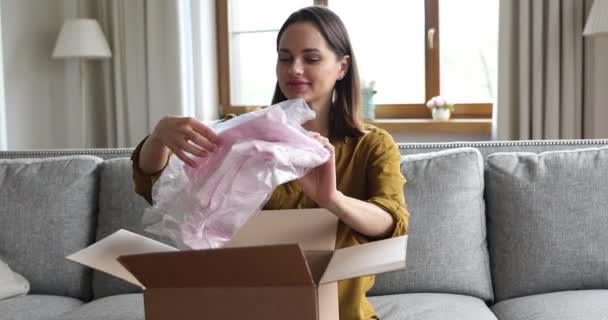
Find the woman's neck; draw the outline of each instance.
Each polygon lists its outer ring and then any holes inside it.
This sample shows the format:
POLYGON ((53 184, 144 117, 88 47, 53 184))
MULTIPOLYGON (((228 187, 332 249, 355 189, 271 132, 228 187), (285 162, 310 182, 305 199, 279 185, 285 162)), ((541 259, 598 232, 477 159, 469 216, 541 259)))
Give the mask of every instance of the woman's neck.
POLYGON ((309 106, 315 111, 316 114, 315 118, 303 124, 304 128, 309 131, 313 131, 319 133, 324 137, 329 138, 329 110, 331 107, 331 100, 326 103, 326 105, 322 107, 313 106, 309 106))
POLYGON ((319 133, 320 134, 325 137, 329 136, 328 122, 326 117, 321 117, 317 116, 316 118, 309 121, 303 124, 303 126, 306 130, 319 133))

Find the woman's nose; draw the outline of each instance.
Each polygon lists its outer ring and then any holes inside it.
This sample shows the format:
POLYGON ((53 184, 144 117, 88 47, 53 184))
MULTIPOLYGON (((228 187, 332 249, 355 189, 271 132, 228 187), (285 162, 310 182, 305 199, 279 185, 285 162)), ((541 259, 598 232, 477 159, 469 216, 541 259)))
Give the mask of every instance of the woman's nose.
POLYGON ((294 60, 289 67, 289 73, 292 75, 299 75, 303 74, 303 66, 299 59, 294 59, 294 60))

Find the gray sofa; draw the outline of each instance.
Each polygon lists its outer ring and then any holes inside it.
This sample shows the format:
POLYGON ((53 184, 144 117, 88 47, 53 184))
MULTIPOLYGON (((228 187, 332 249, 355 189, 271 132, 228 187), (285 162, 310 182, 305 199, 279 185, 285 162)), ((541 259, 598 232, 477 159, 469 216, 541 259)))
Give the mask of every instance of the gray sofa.
MULTIPOLYGON (((382 319, 499 319, 503 320, 544 319, 608 319, 608 163, 608 140, 444 143, 434 144, 401 144, 402 170, 408 181, 405 191, 411 216, 406 270, 379 275, 369 297, 382 319)), ((140 216, 147 203, 132 191, 129 149, 0 152, 0 259, 30 282, 31 288, 28 294, 0 300, 0 319, 22 320, 51 319, 123 320, 144 318, 142 296, 136 288, 119 280, 68 261, 64 257, 122 228, 141 233, 140 216)))

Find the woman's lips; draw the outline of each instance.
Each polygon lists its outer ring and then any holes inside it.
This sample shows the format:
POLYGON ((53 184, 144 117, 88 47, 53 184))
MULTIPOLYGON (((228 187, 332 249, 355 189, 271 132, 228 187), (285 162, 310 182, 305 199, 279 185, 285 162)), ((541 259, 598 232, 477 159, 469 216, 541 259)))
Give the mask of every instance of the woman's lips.
POLYGON ((301 92, 305 91, 308 87, 310 83, 309 82, 301 81, 288 81, 287 84, 288 88, 295 92, 301 92))

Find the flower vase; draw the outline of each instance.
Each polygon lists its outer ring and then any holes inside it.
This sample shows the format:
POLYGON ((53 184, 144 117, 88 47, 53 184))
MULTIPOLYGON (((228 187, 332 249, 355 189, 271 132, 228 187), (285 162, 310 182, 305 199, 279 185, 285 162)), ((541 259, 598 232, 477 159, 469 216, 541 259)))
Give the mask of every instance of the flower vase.
POLYGON ((445 108, 433 108, 432 111, 432 118, 437 121, 447 121, 449 120, 451 115, 451 111, 449 109, 445 108))
POLYGON ((362 90, 362 96, 363 118, 366 120, 374 120, 375 118, 375 105, 373 99, 375 92, 367 90, 362 90))

